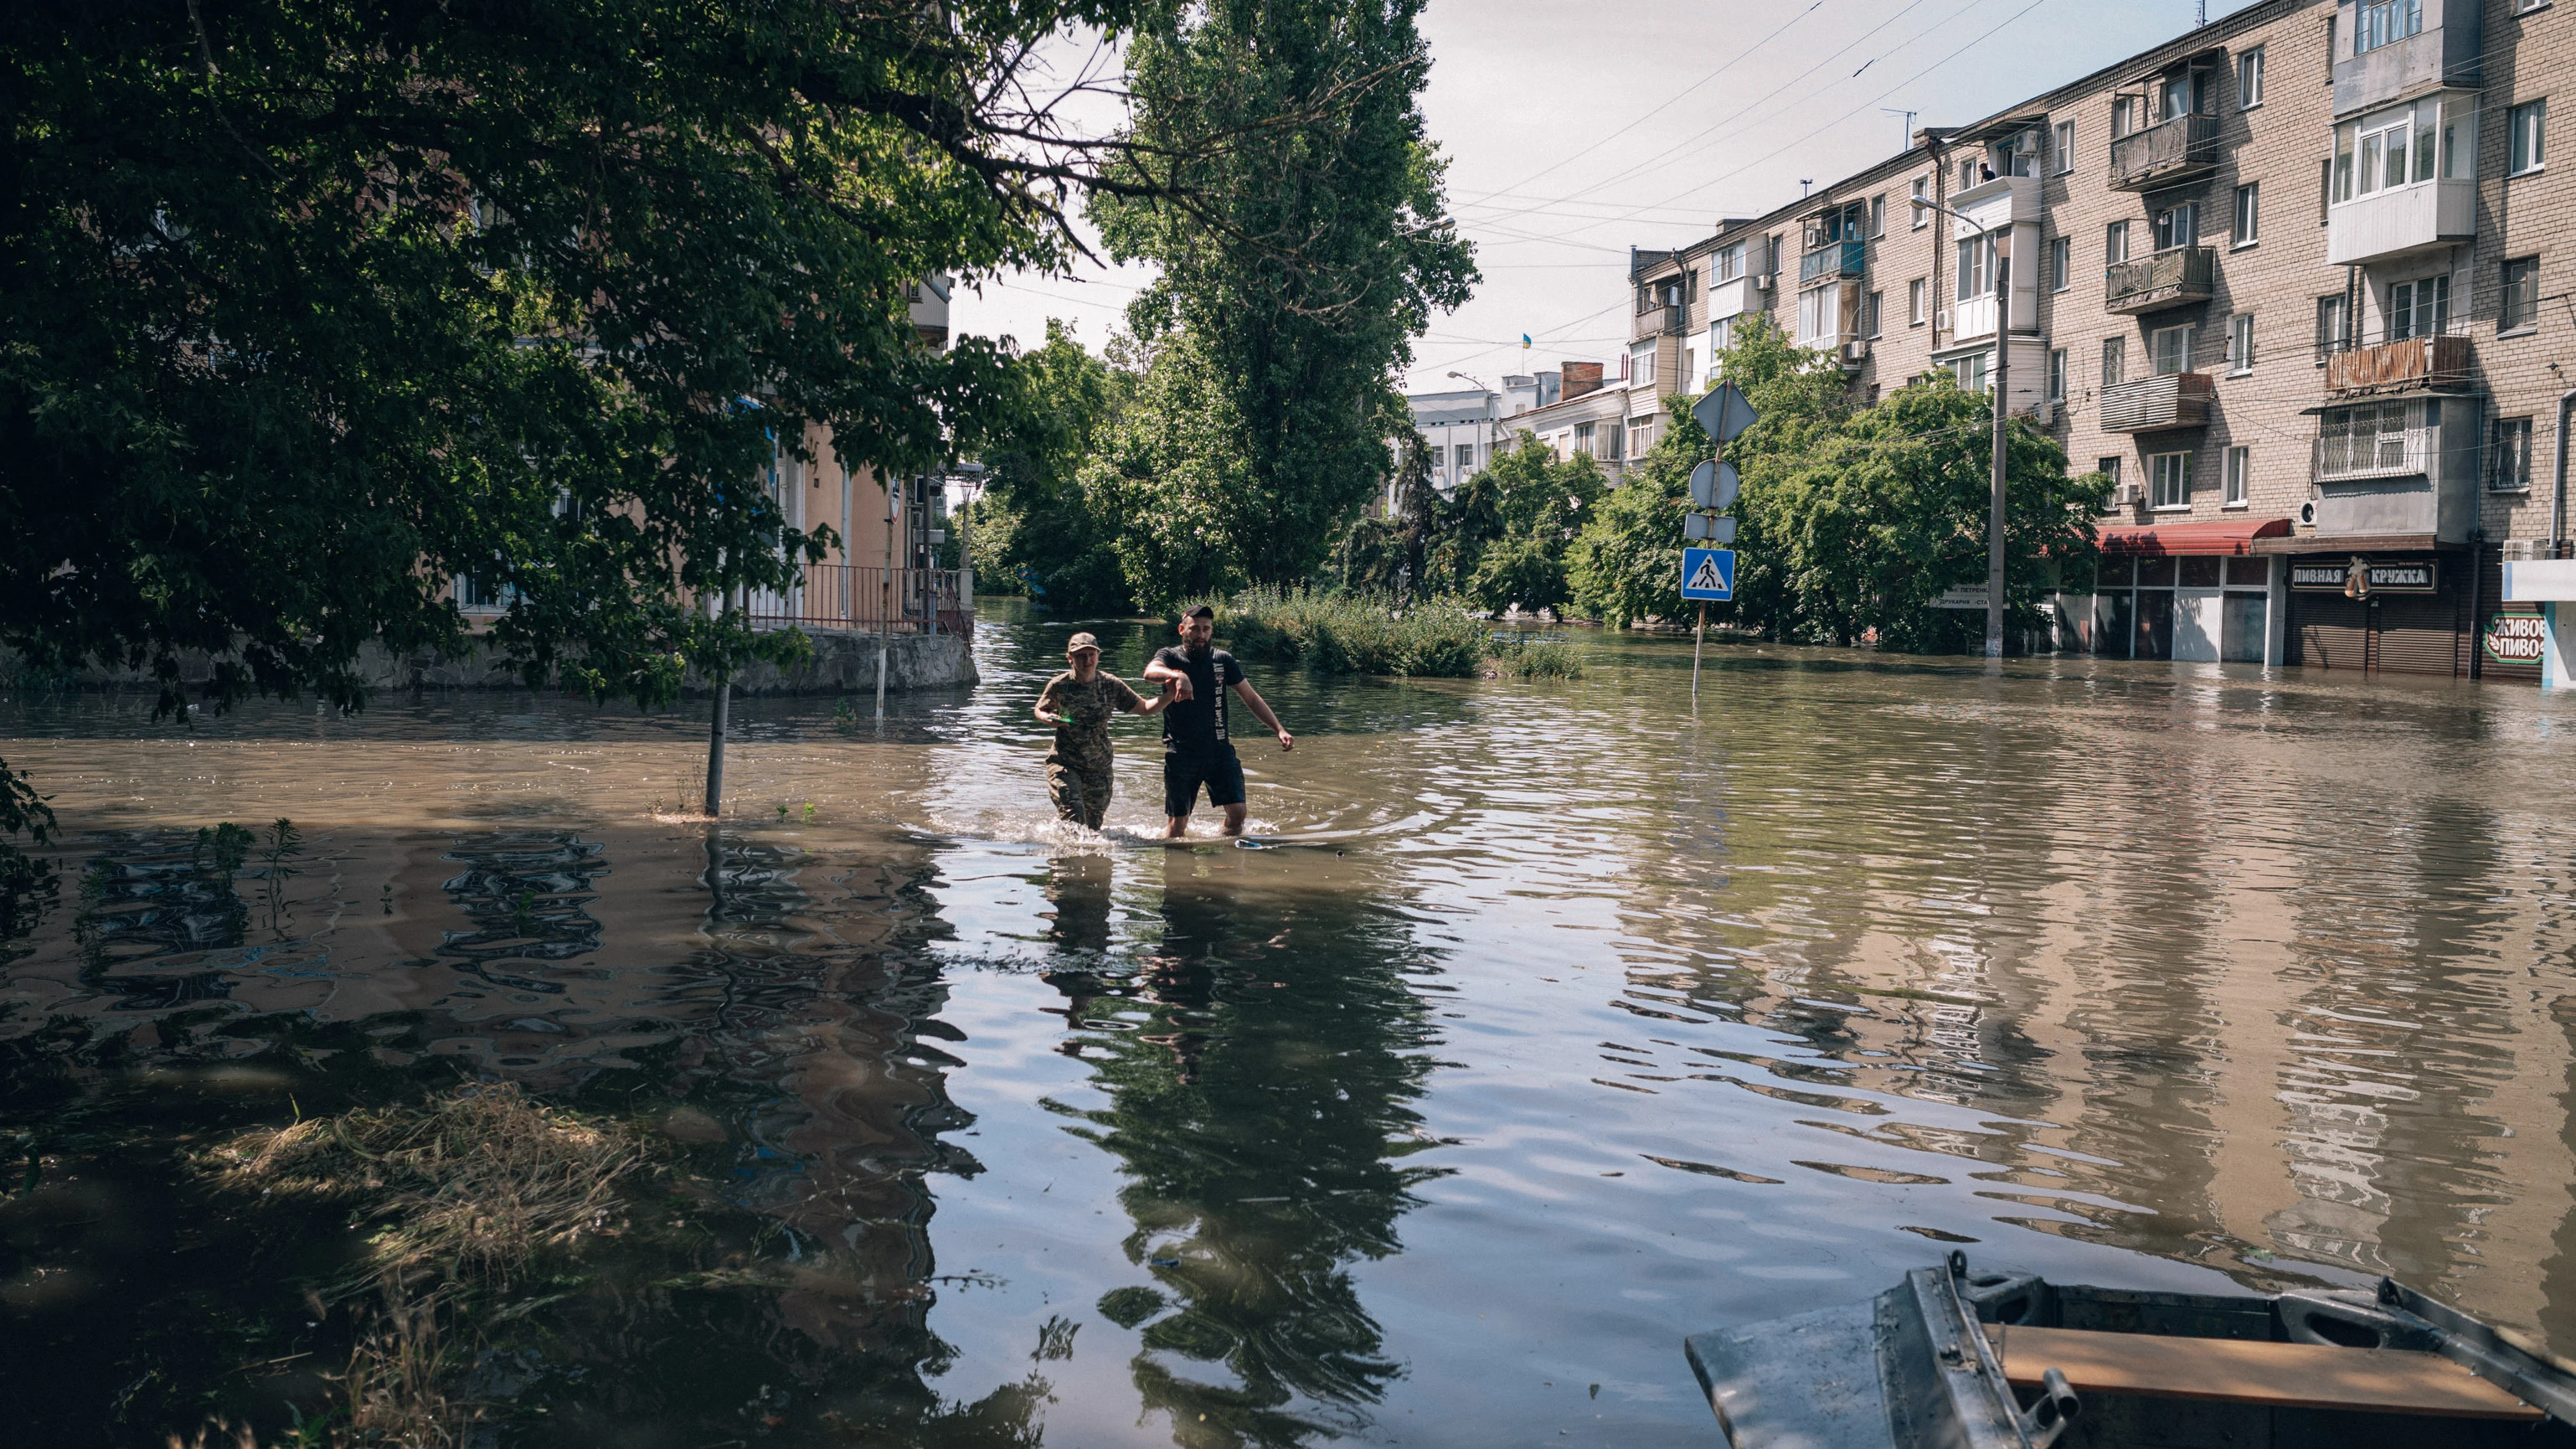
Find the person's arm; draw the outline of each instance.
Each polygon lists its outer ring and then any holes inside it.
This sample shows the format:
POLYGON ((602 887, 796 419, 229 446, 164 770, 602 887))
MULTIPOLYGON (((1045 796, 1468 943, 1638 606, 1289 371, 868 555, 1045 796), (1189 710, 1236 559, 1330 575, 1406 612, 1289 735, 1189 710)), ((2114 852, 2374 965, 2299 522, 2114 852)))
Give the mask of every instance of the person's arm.
POLYGON ((1145 668, 1142 677, 1162 685, 1169 700, 1180 701, 1192 698, 1192 686, 1187 671, 1167 665, 1158 653, 1145 668))
POLYGON ((1126 712, 1142 716, 1152 716, 1162 711, 1172 700, 1168 694, 1157 694, 1149 700, 1120 681, 1126 697, 1122 707, 1126 712))
POLYGON ((1284 751, 1293 749, 1295 739, 1280 723, 1271 709, 1247 679, 1237 682, 1233 687, 1238 696, 1259 720, 1273 731, 1284 751))
POLYGON ((1061 726, 1074 724, 1072 717, 1061 712, 1062 703, 1057 682, 1052 680, 1042 692, 1033 712, 1038 721, 1049 726, 1061 726))

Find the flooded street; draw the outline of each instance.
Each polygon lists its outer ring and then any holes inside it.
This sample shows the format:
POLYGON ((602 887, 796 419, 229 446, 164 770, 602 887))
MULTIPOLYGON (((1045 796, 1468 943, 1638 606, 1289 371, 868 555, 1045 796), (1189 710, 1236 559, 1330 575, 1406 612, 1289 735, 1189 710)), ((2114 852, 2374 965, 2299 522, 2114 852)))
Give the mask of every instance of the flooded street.
POLYGON ((363 1235, 326 1214, 290 1236, 190 1177, 190 1157, 232 1132, 486 1079, 656 1126, 749 1226, 692 1256, 649 1244, 528 1294, 473 1378, 506 1412, 501 1445, 1698 1445, 1720 1438, 1680 1352, 1684 1333, 1870 1295, 1950 1247, 2061 1279, 2179 1288, 2400 1279, 2575 1355, 2576 703, 2519 687, 2068 658, 1979 663, 1716 646, 1694 715, 1688 640, 1578 637, 1588 672, 1572 683, 1326 681, 1251 662, 1298 749, 1240 731, 1260 849, 1161 846, 1156 732, 1128 719, 1106 835, 1064 838, 1047 813, 1031 700, 1075 627, 1101 633, 1110 670, 1136 680, 1161 627, 1004 614, 980 626, 981 686, 837 716, 831 699, 741 702, 722 828, 681 820, 704 760, 704 705, 658 719, 521 694, 388 696, 355 721, 272 703, 186 729, 153 726, 137 697, 39 696, 0 707, 0 754, 50 793, 66 827, 60 894, 0 943, 1 1415, 35 1443, 153 1445, 221 1410, 282 1434, 289 1402, 318 1403, 348 1335, 303 1296, 363 1235), (256 837, 229 881, 194 838, 224 820, 256 837), (269 860, 280 816, 302 842, 269 860))

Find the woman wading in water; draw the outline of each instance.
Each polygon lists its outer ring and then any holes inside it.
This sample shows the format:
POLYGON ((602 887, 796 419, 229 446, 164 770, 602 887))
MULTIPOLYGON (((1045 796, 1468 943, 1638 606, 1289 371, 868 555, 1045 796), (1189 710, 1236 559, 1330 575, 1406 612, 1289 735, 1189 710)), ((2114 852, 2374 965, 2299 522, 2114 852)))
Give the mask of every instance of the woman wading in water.
POLYGON ((1068 640, 1068 669, 1048 680, 1033 711, 1039 722, 1055 726, 1055 745, 1045 758, 1048 790, 1061 819, 1099 830, 1112 796, 1114 755, 1108 724, 1114 714, 1155 715, 1167 705, 1168 695, 1147 700, 1120 679, 1099 669, 1101 650, 1095 635, 1080 631, 1068 640))

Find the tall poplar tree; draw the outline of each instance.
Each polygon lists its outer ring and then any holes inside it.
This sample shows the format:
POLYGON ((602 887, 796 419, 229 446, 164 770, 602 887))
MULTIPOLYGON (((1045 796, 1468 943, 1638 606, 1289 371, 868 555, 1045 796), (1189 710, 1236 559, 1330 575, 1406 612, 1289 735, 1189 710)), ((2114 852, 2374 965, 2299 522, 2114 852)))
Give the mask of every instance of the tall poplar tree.
POLYGON ((1209 0, 1165 6, 1130 46, 1134 102, 1121 164, 1142 184, 1120 194, 1094 193, 1089 206, 1114 257, 1155 262, 1161 274, 1129 307, 1129 326, 1152 359, 1139 408, 1193 408, 1197 417, 1131 416, 1086 489, 1140 541, 1121 551, 1139 600, 1154 604, 1189 589, 1303 580, 1323 560, 1336 526, 1378 493, 1392 464, 1385 440, 1409 426, 1395 382, 1432 314, 1460 306, 1479 275, 1444 206, 1441 161, 1417 104, 1431 61, 1416 25, 1421 0, 1209 0))

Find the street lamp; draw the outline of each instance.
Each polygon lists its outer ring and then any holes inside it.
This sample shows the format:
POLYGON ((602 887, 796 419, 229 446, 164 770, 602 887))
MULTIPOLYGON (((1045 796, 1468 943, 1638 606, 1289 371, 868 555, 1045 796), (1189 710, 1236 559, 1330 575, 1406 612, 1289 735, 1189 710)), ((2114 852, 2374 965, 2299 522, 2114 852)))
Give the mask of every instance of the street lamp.
MULTIPOLYGON (((1997 312, 1995 334, 1995 362, 1991 376, 1993 424, 1990 497, 1987 624, 1984 653, 1987 657, 1999 659, 2003 652, 2003 626, 2009 334, 2009 254, 2003 245, 1993 247, 1997 312)), ((1951 209, 1918 197, 1910 199, 1913 207, 1941 213, 1975 230, 1980 250, 2010 227, 2009 218, 2001 228, 1982 225, 1951 209)))

